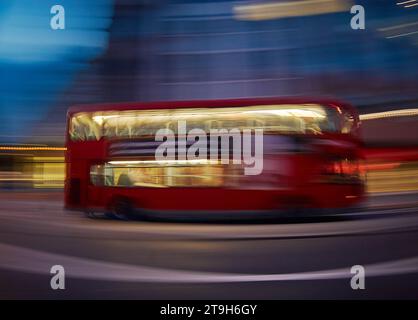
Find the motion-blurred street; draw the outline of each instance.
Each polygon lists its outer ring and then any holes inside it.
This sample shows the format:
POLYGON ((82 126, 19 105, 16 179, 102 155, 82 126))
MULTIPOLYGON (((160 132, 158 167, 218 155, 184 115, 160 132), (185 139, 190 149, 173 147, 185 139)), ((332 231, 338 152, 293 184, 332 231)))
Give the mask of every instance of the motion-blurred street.
POLYGON ((119 298, 218 299, 235 298, 252 299, 299 298, 328 299, 345 298, 418 298, 418 246, 412 244, 418 242, 418 199, 416 194, 392 195, 372 197, 363 211, 340 216, 330 216, 317 219, 276 220, 265 223, 200 223, 121 221, 105 219, 89 219, 81 213, 62 210, 62 194, 58 192, 39 193, 29 192, 5 192, 1 194, 0 211, 0 281, 1 285, 0 298, 119 298), (352 290, 350 284, 350 267, 361 264, 366 268, 366 290, 352 290), (65 290, 52 290, 50 286, 50 268, 54 265, 62 265, 66 272, 65 290))

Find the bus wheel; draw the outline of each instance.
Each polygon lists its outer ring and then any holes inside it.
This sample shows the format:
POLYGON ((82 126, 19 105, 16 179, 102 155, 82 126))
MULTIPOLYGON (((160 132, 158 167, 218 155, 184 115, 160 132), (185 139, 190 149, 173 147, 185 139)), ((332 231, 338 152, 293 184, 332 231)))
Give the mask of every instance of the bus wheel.
POLYGON ((129 220, 133 218, 134 217, 133 208, 130 201, 127 199, 122 198, 118 198, 113 201, 111 206, 110 209, 110 214, 115 218, 121 220, 129 220))

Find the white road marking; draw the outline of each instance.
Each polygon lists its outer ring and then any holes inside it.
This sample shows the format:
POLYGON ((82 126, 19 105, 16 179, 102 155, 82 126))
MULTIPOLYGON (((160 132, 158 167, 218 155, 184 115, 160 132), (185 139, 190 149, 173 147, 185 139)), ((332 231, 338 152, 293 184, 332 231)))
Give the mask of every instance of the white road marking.
MULTIPOLYGON (((350 267, 308 272, 273 274, 242 274, 224 273, 204 272, 158 268, 136 265, 123 264, 89 259, 45 252, 6 244, 0 244, 1 257, 0 262, 0 268, 9 270, 47 275, 52 265, 58 264, 64 266, 67 277, 72 278, 106 281, 137 282, 189 283, 222 283, 247 282, 291 281, 336 279, 351 278, 350 267)), ((413 273, 418 273, 418 257, 364 265, 367 277, 386 276, 413 273)))

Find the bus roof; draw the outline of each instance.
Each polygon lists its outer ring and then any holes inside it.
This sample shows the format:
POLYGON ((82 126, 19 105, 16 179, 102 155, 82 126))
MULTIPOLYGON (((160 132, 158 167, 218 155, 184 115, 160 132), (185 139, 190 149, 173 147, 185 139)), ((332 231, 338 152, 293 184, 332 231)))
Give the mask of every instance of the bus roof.
POLYGON ((260 98, 238 99, 210 100, 195 100, 173 101, 138 102, 105 103, 74 105, 68 109, 68 115, 80 112, 108 111, 117 110, 123 111, 128 110, 164 109, 187 108, 237 107, 251 105, 289 104, 318 104, 337 107, 356 115, 357 113, 355 109, 349 104, 336 100, 317 98, 287 98, 287 97, 276 98, 260 98))

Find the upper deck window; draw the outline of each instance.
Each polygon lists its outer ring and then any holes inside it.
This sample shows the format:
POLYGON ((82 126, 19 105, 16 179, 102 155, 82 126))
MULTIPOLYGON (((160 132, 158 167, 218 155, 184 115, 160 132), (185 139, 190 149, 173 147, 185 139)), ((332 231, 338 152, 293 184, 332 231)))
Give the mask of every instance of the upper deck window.
POLYGON ((75 114, 71 119, 69 133, 72 141, 97 140, 103 137, 112 138, 129 138, 155 135, 158 130, 166 128, 177 132, 177 124, 179 120, 186 120, 188 130, 196 128, 202 129, 207 132, 211 129, 228 129, 237 128, 241 130, 261 128, 266 132, 278 133, 319 134, 326 132, 339 132, 348 133, 352 125, 352 117, 342 115, 338 110, 315 104, 266 105, 241 107, 175 109, 153 110, 114 111, 92 112, 83 112, 75 114))

